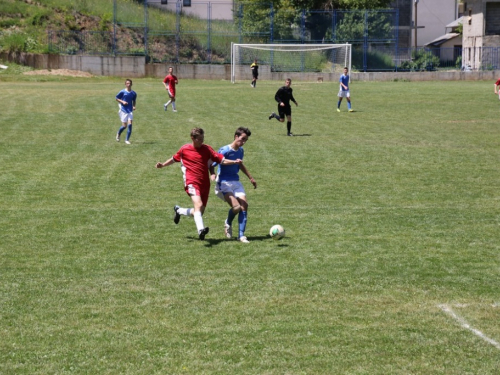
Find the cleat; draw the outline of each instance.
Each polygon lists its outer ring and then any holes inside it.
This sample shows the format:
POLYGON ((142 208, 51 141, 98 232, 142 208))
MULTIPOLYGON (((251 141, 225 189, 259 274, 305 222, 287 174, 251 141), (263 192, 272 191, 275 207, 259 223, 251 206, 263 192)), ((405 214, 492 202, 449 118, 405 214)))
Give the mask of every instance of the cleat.
POLYGON ((116 141, 119 142, 120 142, 120 137, 117 133, 116 137, 116 141))
POLYGON ((250 242, 247 238, 246 236, 243 236, 239 238, 239 241, 243 243, 250 243, 250 242))
POLYGON ((126 139, 125 144, 130 145, 131 143, 131 142, 127 140, 126 139))
POLYGON ((178 224, 180 220, 180 213, 179 215, 178 210, 180 207, 176 205, 175 207, 174 205, 174 213, 175 211, 174 217, 173 219, 175 224, 178 224))
POLYGON ((167 106, 168 105, 164 104, 164 111, 167 111, 167 106))
POLYGON ((288 133, 287 136, 293 136, 293 133, 288 133))
POLYGON ((275 112, 271 113, 270 117, 269 115, 269 120, 270 120, 275 117, 275 113, 273 113, 275 112))
POLYGON ((340 110, 341 109, 337 108, 337 112, 340 112, 340 110))
POLYGON ((173 109, 173 112, 177 112, 177 110, 175 109, 173 109))
POLYGON ((354 112, 354 110, 353 109, 349 109, 348 113, 349 112, 354 112))
POLYGON ((208 234, 209 230, 209 227, 205 227, 205 228, 199 231, 199 238, 200 240, 204 240, 205 239, 205 235, 208 234))
POLYGON ((224 227, 224 233, 226 237, 226 238, 231 239, 232 237, 232 227, 230 225, 229 226, 225 220, 224 227))

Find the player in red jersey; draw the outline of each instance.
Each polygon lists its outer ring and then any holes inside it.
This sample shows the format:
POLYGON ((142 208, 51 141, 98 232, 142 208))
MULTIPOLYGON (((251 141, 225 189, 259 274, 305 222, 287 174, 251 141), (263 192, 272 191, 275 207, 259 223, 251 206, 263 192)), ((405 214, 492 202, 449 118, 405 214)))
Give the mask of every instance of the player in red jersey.
POLYGON ((203 220, 202 216, 207 205, 209 195, 211 178, 209 175, 209 167, 215 162, 222 165, 241 164, 241 159, 231 160, 225 159, 223 155, 214 151, 212 147, 204 144, 204 130, 200 128, 193 128, 190 135, 193 143, 184 145, 173 156, 163 163, 160 162, 156 164, 156 168, 162 168, 168 166, 177 162, 181 162, 181 168, 183 172, 184 185, 186 193, 191 197, 194 208, 182 208, 176 205, 174 208, 174 223, 178 224, 180 219, 180 215, 193 216, 194 218, 200 240, 204 240, 205 236, 209 231, 209 228, 204 226, 203 220))
POLYGON ((178 84, 178 80, 176 76, 172 74, 173 70, 173 67, 169 67, 168 70, 168 75, 164 77, 163 83, 168 94, 170 98, 168 102, 164 104, 164 110, 167 111, 168 105, 172 102, 172 106, 173 112, 177 112, 176 107, 175 98, 176 88, 176 84, 178 84))
POLYGON ((500 77, 496 82, 494 86, 494 93, 499 95, 499 100, 500 98, 500 77))

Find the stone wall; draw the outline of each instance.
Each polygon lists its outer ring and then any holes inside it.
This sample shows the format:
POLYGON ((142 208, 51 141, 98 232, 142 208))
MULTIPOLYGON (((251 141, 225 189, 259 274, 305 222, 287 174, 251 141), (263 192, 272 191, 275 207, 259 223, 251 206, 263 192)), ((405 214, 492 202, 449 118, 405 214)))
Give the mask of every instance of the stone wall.
MULTIPOLYGON (((162 78, 166 75, 169 64, 146 64, 144 57, 138 57, 120 56, 116 57, 106 56, 81 56, 59 55, 11 54, 0 53, 0 59, 32 67, 36 69, 66 69, 83 71, 100 76, 115 76, 125 78, 132 78, 151 77, 162 78)), ((350 78, 354 81, 436 81, 481 80, 494 81, 500 76, 500 69, 490 71, 472 71, 468 72, 458 71, 410 72, 384 72, 352 73, 350 78)), ((182 64, 174 66, 175 74, 184 79, 200 79, 231 80, 231 65, 182 64)), ((295 81, 324 82, 338 82, 339 73, 291 73, 271 72, 268 66, 261 66, 259 70, 259 79, 264 80, 284 81, 287 77, 295 81)), ((247 80, 251 80, 250 73, 247 80)))

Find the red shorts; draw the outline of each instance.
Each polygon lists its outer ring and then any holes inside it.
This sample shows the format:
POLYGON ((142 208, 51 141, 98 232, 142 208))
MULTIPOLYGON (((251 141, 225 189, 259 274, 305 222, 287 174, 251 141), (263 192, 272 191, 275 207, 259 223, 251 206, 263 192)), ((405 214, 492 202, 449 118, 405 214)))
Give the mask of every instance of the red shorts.
POLYGON ((185 190, 188 195, 191 196, 200 196, 202 201, 203 206, 207 206, 209 195, 210 189, 209 185, 208 188, 201 187, 198 185, 190 184, 186 186, 185 185, 185 190))

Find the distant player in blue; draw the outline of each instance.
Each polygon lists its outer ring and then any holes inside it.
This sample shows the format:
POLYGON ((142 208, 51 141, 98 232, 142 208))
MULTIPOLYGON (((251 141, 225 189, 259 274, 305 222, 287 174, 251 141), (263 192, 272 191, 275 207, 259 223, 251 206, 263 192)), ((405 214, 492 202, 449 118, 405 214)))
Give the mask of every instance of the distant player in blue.
MULTIPOLYGON (((238 219, 239 229, 237 239, 243 243, 250 243, 244 233, 246 228, 248 204, 245 191, 239 179, 239 174, 240 169, 248 177, 255 188, 257 188, 257 183, 243 163, 231 165, 219 165, 217 175, 215 192, 217 196, 228 203, 231 207, 224 225, 225 236, 230 239, 232 238, 232 221, 238 213, 238 219)), ((233 143, 222 147, 219 151, 227 160, 243 160, 244 153, 243 146, 251 135, 251 131, 248 128, 240 127, 235 131, 233 143)))
POLYGON ((136 92, 132 90, 132 80, 128 79, 125 82, 125 89, 121 90, 116 96, 116 100, 119 104, 119 109, 118 113, 122 124, 117 133, 116 137, 116 141, 119 142, 121 134, 126 128, 128 128, 125 142, 128 146, 130 143, 130 137, 132 133, 133 112, 136 108, 136 102, 137 96, 136 92))
POLYGON ((340 84, 338 95, 339 98, 337 108, 337 112, 340 112, 340 106, 343 98, 345 97, 347 101, 348 111, 353 113, 353 109, 351 107, 349 84, 350 78, 348 74, 348 69, 346 66, 343 71, 343 74, 341 75, 339 80, 340 84))

